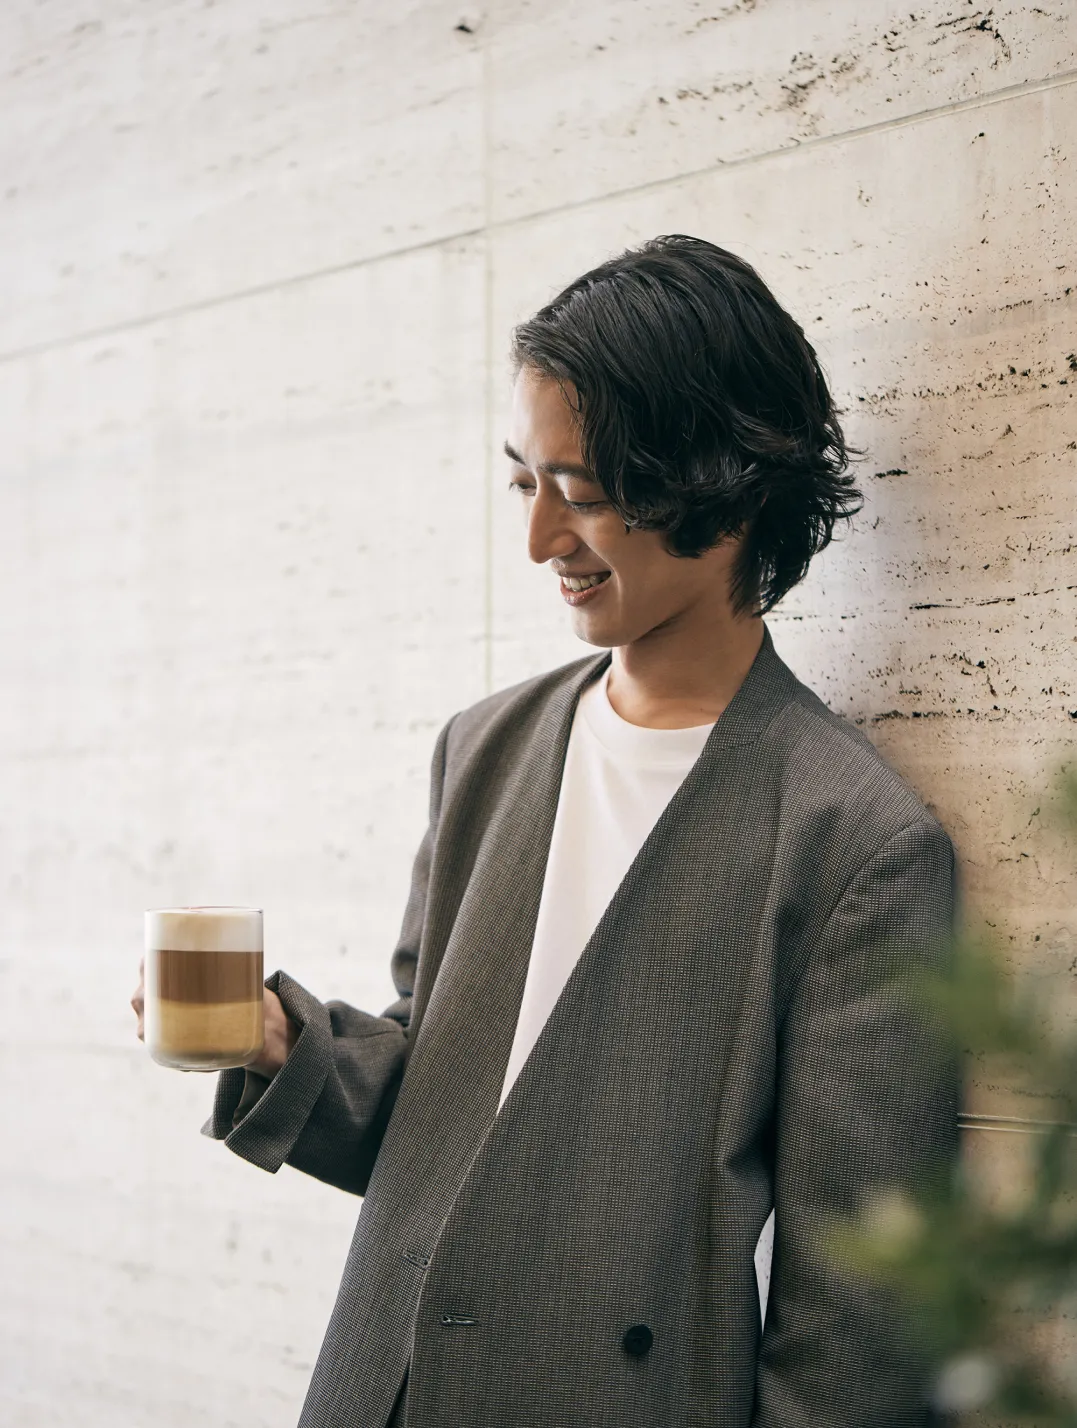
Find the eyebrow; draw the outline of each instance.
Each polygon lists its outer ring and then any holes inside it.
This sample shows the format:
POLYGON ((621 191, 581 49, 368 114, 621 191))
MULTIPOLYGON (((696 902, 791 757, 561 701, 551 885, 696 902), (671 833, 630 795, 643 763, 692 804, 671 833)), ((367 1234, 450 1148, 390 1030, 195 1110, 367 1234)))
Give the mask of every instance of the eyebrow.
MULTIPOLYGON (((598 484, 597 480, 588 468, 581 464, 569 462, 549 462, 540 464, 537 469, 538 473, 551 477, 562 476, 575 478, 598 484)), ((506 456, 515 463, 527 469, 527 464, 515 449, 506 441, 503 448, 506 456)))

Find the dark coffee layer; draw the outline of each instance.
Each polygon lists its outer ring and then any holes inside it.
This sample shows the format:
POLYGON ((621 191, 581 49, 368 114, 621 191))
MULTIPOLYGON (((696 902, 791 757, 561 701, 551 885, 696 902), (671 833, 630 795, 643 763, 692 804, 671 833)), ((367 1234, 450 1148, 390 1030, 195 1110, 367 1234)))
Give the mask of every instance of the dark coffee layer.
POLYGON ((263 952, 182 951, 158 949, 155 954, 157 997, 178 1002, 203 1004, 254 1001, 261 997, 263 978, 263 952))

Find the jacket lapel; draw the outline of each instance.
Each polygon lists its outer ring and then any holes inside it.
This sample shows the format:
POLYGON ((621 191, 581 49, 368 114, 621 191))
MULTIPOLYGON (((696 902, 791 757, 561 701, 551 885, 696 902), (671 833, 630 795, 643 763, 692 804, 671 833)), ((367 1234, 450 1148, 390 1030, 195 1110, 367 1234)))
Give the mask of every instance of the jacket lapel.
MULTIPOLYGON (((596 983, 595 961, 608 959, 613 947, 639 943, 648 930, 654 935, 652 901, 668 901, 668 916, 690 921, 692 902, 702 894, 710 905, 737 904, 739 879, 750 863, 746 852, 737 859, 737 829, 747 821, 747 802, 764 795, 764 789, 751 787, 737 774, 742 759, 738 751, 755 742, 798 687, 797 679, 777 654, 765 624, 763 641, 749 672, 715 726, 698 758, 641 845, 585 945, 521 1073, 540 1050, 573 1016, 570 1004, 587 997, 596 983), (702 890, 693 874, 682 871, 692 866, 701 846, 713 846, 715 880, 702 890)), ((518 1012, 530 949, 530 937, 523 951, 524 960, 516 1006, 518 1012)), ((554 821, 551 809, 548 828, 544 826, 543 873, 554 821)), ((535 892, 529 932, 533 936, 542 882, 535 892)), ((669 972, 668 960, 663 956, 654 971, 659 980, 669 972)), ((512 1110, 512 1091, 501 1114, 512 1110)), ((639 969, 638 951, 629 960, 639 969)), ((596 674, 604 668, 605 660, 596 666, 596 674)), ((510 1034, 505 1063, 512 1047, 510 1034)), ((499 1093, 505 1066, 498 1078, 499 1093)))
POLYGON ((522 997, 570 729, 578 694, 611 657, 606 652, 523 688, 473 728, 465 727, 473 711, 465 711, 454 734, 459 741, 446 784, 431 865, 418 978, 414 996, 406 1071, 367 1195, 374 1204, 386 1193, 413 1195, 417 1186, 425 1187, 419 1205, 399 1206, 395 1216, 419 1215, 409 1234, 421 1253, 430 1253, 460 1186, 494 1121, 522 997))
POLYGON ((416 1056, 423 1024, 463 1016, 480 1007, 490 1018, 510 1017, 514 1029, 533 938, 572 721, 580 692, 610 662, 608 651, 575 666, 566 679, 564 670, 550 689, 548 682, 503 706, 453 772, 452 786, 446 790, 430 878, 430 891, 423 932, 423 955, 412 1015, 413 1042, 416 1056), (463 983, 479 1003, 458 1000, 463 983))
MULTIPOLYGON (((409 1065, 393 1120, 409 1126, 408 1182, 459 1186, 495 1119, 525 984, 571 724, 580 692, 610 661, 607 652, 531 685, 502 705, 462 757, 446 790, 431 873, 420 980, 416 988, 409 1065), (446 1119, 453 1121, 452 1138, 443 1136, 446 1119)), ((645 842, 593 933, 555 1009, 563 1020, 565 999, 586 996, 588 967, 615 917, 620 928, 639 920, 653 862, 672 824, 687 823, 683 836, 713 820, 715 779, 729 781, 730 750, 755 740, 792 693, 797 681, 775 652, 765 625, 763 643, 745 679, 714 727, 702 754, 645 842)), ((439 1213, 448 1213, 451 1195, 439 1213)))

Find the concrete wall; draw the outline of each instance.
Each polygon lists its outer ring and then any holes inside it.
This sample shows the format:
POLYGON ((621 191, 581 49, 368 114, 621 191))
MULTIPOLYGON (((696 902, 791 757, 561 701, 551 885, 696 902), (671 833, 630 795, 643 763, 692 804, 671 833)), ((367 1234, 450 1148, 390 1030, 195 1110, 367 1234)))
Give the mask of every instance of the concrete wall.
MULTIPOLYGON (((1077 32, 1071 3, 757 0, 656 3, 503 0, 486 14, 436 0, 334 5, 10 0, 0 15, 0 432, 0 986, 5 1013, 0 1417, 13 1428, 293 1424, 330 1307, 357 1204, 289 1171, 266 1177, 199 1136, 211 1083, 158 1069, 135 1042, 127 999, 136 976, 143 906, 247 900, 267 907, 267 954, 318 993, 377 1009, 391 998, 387 964, 423 819, 432 737, 447 715, 486 691, 578 654, 546 574, 529 569, 501 464, 508 327, 585 266, 654 232, 696 232, 748 256, 808 329, 848 411, 848 436, 865 447, 866 511, 770 620, 779 651, 833 705, 858 721, 939 813, 961 848, 972 917, 995 921, 1021 961, 1072 1003, 1076 947, 1043 784, 1077 729, 1075 511, 1077 32)), ((1016 1092, 981 1079, 978 1110, 1026 1115, 1016 1092)))

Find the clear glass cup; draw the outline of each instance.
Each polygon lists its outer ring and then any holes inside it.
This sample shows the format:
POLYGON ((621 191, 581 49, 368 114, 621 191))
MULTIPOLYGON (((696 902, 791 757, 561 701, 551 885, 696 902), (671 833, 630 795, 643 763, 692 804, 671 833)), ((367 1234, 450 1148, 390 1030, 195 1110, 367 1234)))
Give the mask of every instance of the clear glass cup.
POLYGON ((241 907, 188 907, 150 910, 145 912, 144 1017, 145 1043, 153 1059, 162 1065, 179 1069, 211 1071, 241 1066, 256 1057, 264 1045, 263 975, 263 926, 261 910, 241 907))

